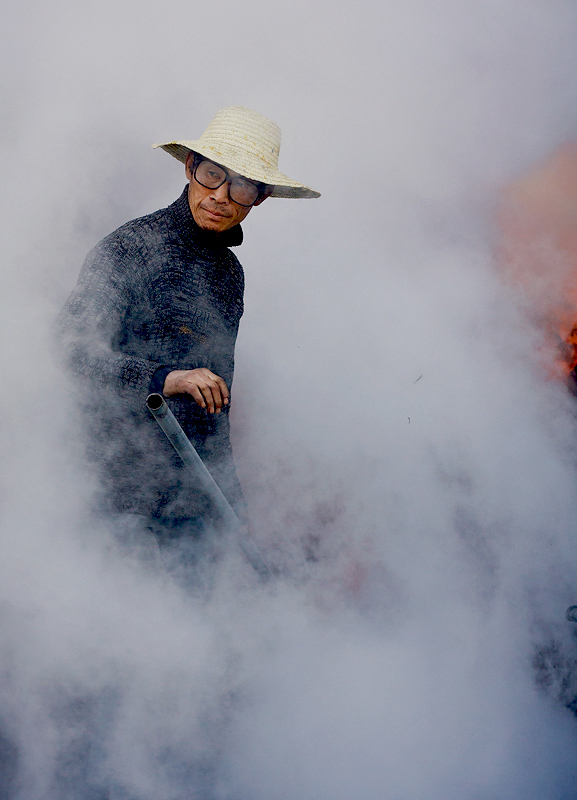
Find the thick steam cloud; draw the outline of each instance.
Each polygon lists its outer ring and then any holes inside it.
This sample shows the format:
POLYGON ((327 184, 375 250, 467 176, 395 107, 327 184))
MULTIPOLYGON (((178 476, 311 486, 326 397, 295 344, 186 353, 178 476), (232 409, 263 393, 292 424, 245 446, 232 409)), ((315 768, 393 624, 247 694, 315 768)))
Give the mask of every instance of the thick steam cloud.
POLYGON ((65 3, 4 8, 4 182, 2 472, 0 795, 9 799, 92 798, 175 800, 182 797, 351 799, 574 798, 576 721, 556 685, 540 686, 534 658, 555 648, 567 674, 576 649, 565 611, 576 599, 574 399, 541 365, 542 330, 516 289, 505 284, 498 268, 499 210, 505 186, 577 135, 574 36, 577 14, 568 2, 372 3, 251 3, 207 8, 126 3, 89 8, 65 3), (71 388, 53 352, 49 330, 90 247, 118 224, 174 201, 185 183, 179 165, 149 144, 199 134, 217 109, 236 102, 254 108, 278 122, 283 132, 280 168, 324 193, 314 202, 270 200, 250 213, 239 255, 247 277, 246 308, 239 337, 232 405, 235 451, 257 543, 277 575, 263 584, 235 550, 225 556, 209 592, 190 595, 147 553, 119 545, 113 531, 89 513, 96 480, 83 458, 83 437, 71 388))

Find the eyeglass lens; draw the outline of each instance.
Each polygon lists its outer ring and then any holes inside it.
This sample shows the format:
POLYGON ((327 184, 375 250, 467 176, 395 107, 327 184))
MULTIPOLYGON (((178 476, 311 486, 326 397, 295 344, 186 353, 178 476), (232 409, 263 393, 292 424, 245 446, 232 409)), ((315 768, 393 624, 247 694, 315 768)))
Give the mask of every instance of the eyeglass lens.
MULTIPOLYGON (((198 165, 195 170, 194 176, 197 182, 206 188, 217 188, 228 180, 228 175, 224 169, 207 160, 203 160, 198 165)), ((239 204, 245 206, 251 206, 258 199, 259 189, 255 184, 242 177, 235 177, 230 181, 229 188, 229 193, 230 199, 239 204)))

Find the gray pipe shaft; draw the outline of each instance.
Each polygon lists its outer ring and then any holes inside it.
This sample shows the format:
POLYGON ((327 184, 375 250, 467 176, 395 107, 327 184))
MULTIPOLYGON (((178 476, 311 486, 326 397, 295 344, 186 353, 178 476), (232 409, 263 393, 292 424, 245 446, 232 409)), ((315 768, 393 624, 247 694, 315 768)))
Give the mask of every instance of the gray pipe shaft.
POLYGON ((162 395, 155 393, 147 396, 146 405, 165 434, 171 444, 195 479, 200 489, 212 502, 226 526, 234 530, 240 528, 241 522, 188 438, 166 403, 162 395))
POLYGON ((167 437, 169 441, 195 479, 199 487, 210 499, 220 514, 222 520, 231 532, 235 532, 239 535, 238 543, 247 560, 262 577, 267 577, 271 575, 271 571, 264 561, 258 549, 250 537, 242 533, 241 522, 222 492, 166 403, 162 395, 155 393, 147 396, 146 405, 167 437))

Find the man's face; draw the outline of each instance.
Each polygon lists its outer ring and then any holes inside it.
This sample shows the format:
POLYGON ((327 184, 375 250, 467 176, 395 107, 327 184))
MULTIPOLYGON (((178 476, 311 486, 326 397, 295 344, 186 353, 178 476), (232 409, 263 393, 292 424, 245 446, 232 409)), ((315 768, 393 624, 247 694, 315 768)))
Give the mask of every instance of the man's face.
MULTIPOLYGON (((193 176, 194 166, 194 154, 190 153, 186 162, 186 175, 189 180, 188 198, 190 210, 197 225, 202 229, 217 232, 227 231, 244 220, 253 206, 246 207, 232 201, 229 196, 229 182, 225 181, 222 185, 216 188, 206 188, 196 181, 193 176)), ((240 176, 235 171, 226 170, 230 179, 240 176)), ((258 205, 266 198, 261 197, 253 205, 258 205)))

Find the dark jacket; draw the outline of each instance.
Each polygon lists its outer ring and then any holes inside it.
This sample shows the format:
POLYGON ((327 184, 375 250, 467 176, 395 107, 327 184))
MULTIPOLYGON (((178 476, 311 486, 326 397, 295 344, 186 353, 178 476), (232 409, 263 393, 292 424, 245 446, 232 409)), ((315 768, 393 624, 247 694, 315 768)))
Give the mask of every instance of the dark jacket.
MULTIPOLYGON (((240 225, 222 234, 202 231, 195 223, 189 208, 186 190, 170 207, 129 222, 102 240, 87 256, 77 284, 58 319, 69 366, 78 378, 86 421, 90 456, 99 465, 103 488, 103 503, 111 510, 182 519, 206 513, 206 500, 196 494, 180 461, 144 405, 149 391, 161 389, 169 370, 206 367, 223 378, 230 389, 234 366, 234 348, 243 305, 244 278, 242 267, 228 247, 242 242, 240 225)), ((189 397, 168 400, 170 407, 229 500, 238 508, 243 500, 233 466, 229 432, 228 408, 218 415, 209 415, 189 397)))

